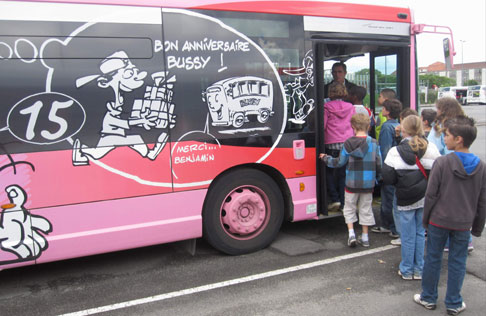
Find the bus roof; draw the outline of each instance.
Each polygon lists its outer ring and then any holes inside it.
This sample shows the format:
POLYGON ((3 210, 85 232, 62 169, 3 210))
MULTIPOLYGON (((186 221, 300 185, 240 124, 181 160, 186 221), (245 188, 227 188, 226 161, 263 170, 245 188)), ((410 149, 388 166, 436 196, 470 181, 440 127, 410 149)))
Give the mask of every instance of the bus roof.
POLYGON ((32 0, 36 2, 54 2, 63 3, 94 4, 161 7, 174 8, 219 10, 266 13, 286 14, 308 16, 320 16, 336 18, 343 18, 398 22, 411 23, 411 12, 409 8, 378 5, 362 4, 356 3, 356 1, 342 2, 342 0, 335 0, 331 2, 311 0, 297 1, 266 0, 262 1, 256 0, 186 0, 184 1, 176 0, 70 0, 32 0))

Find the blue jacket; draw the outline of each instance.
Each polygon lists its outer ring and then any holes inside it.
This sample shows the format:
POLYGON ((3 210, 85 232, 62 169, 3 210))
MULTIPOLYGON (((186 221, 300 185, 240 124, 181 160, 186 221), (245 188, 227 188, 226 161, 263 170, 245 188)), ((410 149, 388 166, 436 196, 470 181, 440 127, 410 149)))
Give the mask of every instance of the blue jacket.
POLYGON ((397 120, 395 119, 389 119, 383 124, 380 132, 379 143, 381 153, 382 161, 383 163, 386 158, 386 156, 389 150, 393 147, 397 145, 395 134, 395 129, 399 124, 397 120))
POLYGON ((353 136, 345 141, 339 157, 335 158, 328 156, 326 157, 325 161, 328 167, 335 168, 341 167, 347 164, 346 171, 346 179, 345 183, 347 192, 360 193, 372 192, 376 182, 381 176, 382 161, 376 140, 368 136, 366 138, 353 136))
POLYGON ((441 155, 445 155, 449 153, 454 152, 452 151, 447 149, 447 147, 445 144, 444 136, 442 132, 440 134, 436 132, 434 126, 432 126, 432 128, 427 138, 430 144, 431 143, 435 144, 439 151, 441 155))

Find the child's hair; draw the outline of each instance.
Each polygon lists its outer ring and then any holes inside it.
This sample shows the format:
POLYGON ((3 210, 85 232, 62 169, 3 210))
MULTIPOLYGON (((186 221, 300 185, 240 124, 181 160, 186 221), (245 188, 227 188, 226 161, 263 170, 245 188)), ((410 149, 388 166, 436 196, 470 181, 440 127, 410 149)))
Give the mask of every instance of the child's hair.
POLYGON ((366 88, 356 85, 354 85, 349 89, 348 94, 350 97, 353 96, 357 99, 355 100, 359 102, 362 104, 362 102, 364 99, 367 93, 366 88))
POLYGON ((401 123, 401 127, 402 131, 412 137, 409 143, 410 146, 414 152, 425 151, 427 148, 428 143, 424 136, 424 132, 423 125, 421 118, 417 115, 412 114, 404 118, 401 123))
POLYGON ((425 109, 421 111, 421 114, 423 121, 427 121, 429 125, 430 126, 434 121, 436 117, 437 113, 435 110, 431 109, 425 109))
POLYGON ((454 118, 448 119, 444 124, 445 129, 449 131, 454 137, 461 136, 463 139, 463 147, 469 148, 476 138, 477 136, 477 130, 474 119, 463 115, 459 115, 454 118))
POLYGON ((407 108, 403 109, 400 113, 400 119, 402 120, 408 116, 411 115, 415 115, 419 116, 418 115, 417 111, 410 108, 407 108))
POLYGON ((388 100, 392 99, 396 99, 396 93, 393 89, 385 88, 380 91, 380 93, 383 97, 384 98, 388 100))
POLYGON ((464 115, 463 109, 459 103, 455 98, 449 97, 445 97, 437 100, 436 105, 437 109, 441 111, 440 115, 436 115, 434 130, 439 133, 444 131, 442 129, 445 121, 449 119, 453 118, 459 115, 464 115))
POLYGON ((338 83, 339 82, 335 82, 331 83, 328 89, 328 93, 329 97, 331 100, 340 99, 344 99, 348 94, 344 84, 338 83))
POLYGON ((385 107, 389 113, 389 116, 393 119, 398 119, 401 111, 402 109, 402 104, 399 100, 395 99, 388 99, 384 101, 383 105, 384 109, 385 107))
POLYGON ((369 128, 370 124, 370 117, 367 115, 363 113, 357 113, 352 116, 351 121, 351 125, 354 130, 367 132, 369 128))

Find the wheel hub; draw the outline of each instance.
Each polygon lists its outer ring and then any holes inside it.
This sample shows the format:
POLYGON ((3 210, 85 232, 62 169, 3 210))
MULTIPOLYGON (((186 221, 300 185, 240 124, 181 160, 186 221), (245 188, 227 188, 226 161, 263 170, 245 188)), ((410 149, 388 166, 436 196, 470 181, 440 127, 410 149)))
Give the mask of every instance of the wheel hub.
POLYGON ((248 188, 243 188, 232 192, 226 200, 222 207, 225 211, 225 215, 221 218, 228 232, 232 234, 245 235, 253 234, 263 226, 267 215, 266 207, 264 199, 256 192, 248 188))

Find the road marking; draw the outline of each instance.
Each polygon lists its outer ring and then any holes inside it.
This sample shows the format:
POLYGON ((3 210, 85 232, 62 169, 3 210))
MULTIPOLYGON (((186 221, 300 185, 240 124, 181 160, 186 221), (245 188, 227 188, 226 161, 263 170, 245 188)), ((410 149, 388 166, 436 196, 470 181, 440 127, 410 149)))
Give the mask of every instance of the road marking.
POLYGON ((208 291, 216 289, 249 282, 307 269, 309 269, 346 260, 364 256, 381 252, 392 249, 397 249, 398 247, 391 245, 385 246, 358 252, 332 258, 321 260, 299 265, 266 272, 235 279, 209 284, 201 286, 172 292, 124 302, 104 306, 80 311, 61 315, 59 316, 78 316, 91 315, 125 308, 133 306, 155 302, 191 294, 208 291))

